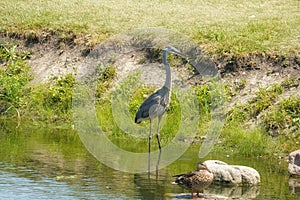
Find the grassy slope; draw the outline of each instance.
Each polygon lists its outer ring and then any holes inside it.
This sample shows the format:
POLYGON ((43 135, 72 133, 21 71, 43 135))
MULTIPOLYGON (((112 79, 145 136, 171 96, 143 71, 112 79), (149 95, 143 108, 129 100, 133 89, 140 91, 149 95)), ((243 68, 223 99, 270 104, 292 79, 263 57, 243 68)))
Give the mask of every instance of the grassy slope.
POLYGON ((0 30, 9 32, 14 31, 24 31, 45 29, 56 30, 71 30, 78 34, 90 34, 92 43, 97 43, 112 35, 129 29, 160 26, 184 33, 206 47, 211 52, 231 52, 235 53, 259 51, 279 51, 285 53, 296 50, 300 51, 300 11, 299 13, 300 4, 298 0, 288 0, 283 2, 276 0, 265 1, 257 0, 250 1, 243 0, 239 1, 229 0, 224 1, 220 0, 193 0, 175 0, 171 1, 157 0, 147 0, 143 1, 131 0, 123 1, 117 0, 113 1, 107 0, 98 1, 94 0, 55 0, 51 1, 41 0, 37 1, 29 0, 4 0, 0 2, 0 30))
MULTIPOLYGON (((256 0, 250 2, 229 0, 225 1, 214 0, 208 1, 152 1, 148 0, 143 2, 130 0, 124 1, 69 0, 51 1, 41 0, 37 1, 27 0, 2 0, 0 4, 0 31, 15 32, 25 34, 42 30, 58 30, 71 31, 79 35, 89 35, 90 43, 99 43, 112 35, 129 29, 160 26, 183 33, 194 39, 212 53, 223 53, 227 52, 238 53, 247 53, 255 51, 278 51, 285 54, 295 50, 299 55, 300 49, 300 22, 299 1, 291 0, 283 2, 272 0, 267 2, 256 0)), ((287 144, 286 139, 274 145, 268 138, 256 130, 248 132, 244 132, 239 128, 230 127, 224 131, 223 143, 226 148, 235 150, 246 155, 259 155, 268 152, 276 147, 280 150, 291 150, 286 147, 280 147, 281 144, 287 144)), ((60 90, 45 91, 52 97, 60 90)), ((299 130, 297 135, 292 137, 298 140, 299 130)))

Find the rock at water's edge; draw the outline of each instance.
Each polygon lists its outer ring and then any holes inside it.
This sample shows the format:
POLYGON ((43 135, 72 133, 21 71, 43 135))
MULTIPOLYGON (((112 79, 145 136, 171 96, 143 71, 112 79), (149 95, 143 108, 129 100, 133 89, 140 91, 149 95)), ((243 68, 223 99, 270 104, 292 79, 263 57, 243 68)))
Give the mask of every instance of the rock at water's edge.
POLYGON ((293 175, 300 176, 300 150, 296 150, 296 151, 290 153, 289 156, 289 161, 288 170, 291 175, 293 175))
POLYGON ((245 166, 233 165, 228 165, 227 163, 217 160, 208 160, 204 162, 209 170, 214 174, 214 181, 225 183, 228 183, 238 185, 256 185, 260 183, 260 176, 258 172, 254 169, 250 167, 245 166))

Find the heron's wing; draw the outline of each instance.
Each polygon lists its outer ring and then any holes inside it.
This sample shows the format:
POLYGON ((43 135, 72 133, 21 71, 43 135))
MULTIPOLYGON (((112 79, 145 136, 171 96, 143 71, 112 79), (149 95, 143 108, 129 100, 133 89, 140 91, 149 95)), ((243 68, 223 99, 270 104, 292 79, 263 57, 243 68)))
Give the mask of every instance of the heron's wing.
POLYGON ((146 99, 144 101, 141 105, 136 115, 140 118, 148 118, 149 116, 149 112, 150 108, 156 105, 159 105, 161 102, 162 98, 159 94, 158 92, 155 92, 146 99))
POLYGON ((162 97, 159 93, 158 91, 152 94, 146 99, 144 101, 141 105, 141 107, 145 107, 149 108, 154 105, 159 104, 161 104, 162 98, 162 97))

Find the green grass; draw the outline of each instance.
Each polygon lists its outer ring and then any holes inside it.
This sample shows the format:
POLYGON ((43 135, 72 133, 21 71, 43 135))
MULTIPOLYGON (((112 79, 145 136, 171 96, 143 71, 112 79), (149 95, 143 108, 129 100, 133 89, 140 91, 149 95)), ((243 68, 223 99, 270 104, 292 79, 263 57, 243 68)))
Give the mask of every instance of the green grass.
POLYGON ((288 136, 288 137, 292 135, 292 133, 297 131, 300 127, 300 97, 299 95, 297 96, 291 96, 288 98, 278 103, 278 105, 272 107, 272 108, 268 113, 264 114, 263 119, 263 124, 266 130, 269 131, 275 130, 278 131, 277 135, 281 133, 282 134, 288 136))
POLYGON ((5 32, 30 33, 42 30, 48 30, 56 32, 58 30, 66 32, 71 31, 78 35, 88 35, 90 43, 98 43, 106 39, 110 36, 131 29, 147 27, 163 27, 180 32, 194 39, 212 53, 221 52, 231 52, 235 53, 259 51, 277 51, 286 53, 292 51, 300 51, 300 36, 299 38, 300 27, 299 0, 277 1, 278 0, 263 1, 259 0, 249 1, 244 0, 240 1, 229 0, 225 1, 217 0, 199 1, 181 0, 167 1, 158 0, 152 1, 148 0, 144 1, 131 0, 127 1, 117 1, 71 0, 38 1, 28 0, 4 0, 0 2, 0 30, 5 32))
MULTIPOLYGON (((295 78, 287 78, 280 83, 271 85, 265 88, 259 88, 254 97, 244 104, 237 105, 227 113, 226 122, 215 151, 248 156, 271 156, 289 152, 298 141, 300 134, 300 100, 299 95, 281 100, 280 96, 285 90, 298 89, 300 80, 295 78), (249 122, 257 117, 261 116, 255 128, 249 128, 249 122)), ((16 50, 13 44, 3 43, 0 47, 0 56, 2 64, 0 72, 0 115, 7 117, 15 116, 39 122, 62 124, 72 122, 72 96, 75 80, 71 73, 59 78, 54 76, 49 82, 36 86, 28 83, 33 77, 25 60, 30 57, 30 53, 16 50)), ((134 116, 139 106, 146 97, 153 92, 155 88, 138 84, 139 73, 133 74, 118 84, 112 84, 117 75, 115 66, 109 66, 101 71, 96 91, 97 116, 102 129, 118 145, 127 150, 140 146, 146 146, 149 121, 143 122, 141 126, 145 138, 136 137, 130 134, 134 124, 134 116), (136 145, 128 149, 125 142, 120 141, 135 141, 136 145), (112 107, 116 109, 117 116, 113 114, 112 107), (118 108, 113 107, 112 102, 117 103, 118 108), (128 128, 127 133, 121 128, 125 127, 128 128), (124 113, 124 109, 128 109, 128 113, 124 113)), ((231 86, 225 85, 225 98, 221 97, 213 83, 193 87, 193 93, 197 98, 199 105, 200 119, 196 137, 200 137, 206 134, 210 124, 212 115, 211 108, 228 98, 237 94, 245 85, 245 79, 231 86), (214 95, 218 95, 216 99, 213 99, 214 95)), ((161 133, 162 144, 166 145, 173 139, 183 121, 193 121, 186 115, 181 120, 180 115, 184 109, 191 109, 178 102, 180 94, 174 88, 170 105, 164 118, 161 133)), ((184 133, 188 137, 193 131, 190 126, 185 125, 184 133)), ((194 98, 184 98, 185 103, 194 98)), ((156 121, 152 130, 156 130, 156 121)), ((155 142, 153 148, 158 148, 155 142)), ((137 149, 138 152, 146 149, 137 149)))
POLYGON ((29 54, 25 54, 24 52, 18 52, 15 50, 17 46, 6 43, 0 43, 0 63, 5 67, 0 66, 0 114, 9 114, 7 115, 17 114, 18 118, 20 117, 19 107, 24 103, 23 98, 29 93, 25 86, 29 81, 33 79, 33 75, 30 70, 30 66, 24 61, 28 58, 29 54))
MULTIPOLYGON (((295 81, 291 80, 285 80, 280 84, 275 84, 267 88, 260 88, 256 95, 245 104, 236 106, 227 114, 226 122, 219 140, 214 149, 215 152, 226 153, 233 155, 275 157, 280 154, 286 153, 293 149, 292 144, 297 142, 300 134, 299 129, 300 126, 299 122, 299 96, 291 97, 275 104, 283 90, 283 85, 288 88, 288 84, 291 87, 295 85, 295 81), (250 128, 248 123, 258 115, 262 115, 261 119, 255 127, 250 128), (275 136, 270 134, 268 130, 275 126, 278 126, 279 134, 275 136), (296 130, 286 129, 290 127, 296 130)), ((114 98, 123 98, 131 92, 129 102, 119 99, 116 101, 125 105, 121 109, 126 107, 129 111, 129 117, 120 113, 122 115, 120 120, 116 120, 116 116, 112 114, 111 96, 107 95, 97 107, 97 116, 101 126, 111 139, 123 148, 129 150, 126 146, 127 143, 121 142, 119 140, 134 142, 137 146, 141 144, 146 145, 147 138, 137 138, 125 132, 119 127, 125 127, 119 122, 128 124, 133 123, 135 114, 139 106, 146 97, 154 91, 153 88, 144 86, 142 87, 129 89, 136 80, 134 76, 122 83, 120 90, 114 98)), ((212 101, 211 97, 213 94, 208 85, 194 87, 194 92, 199 102, 199 110, 201 114, 197 135, 198 138, 206 134, 211 121, 211 111, 212 101)), ((179 116, 180 110, 180 106, 174 93, 171 98, 171 103, 166 116, 164 116, 165 123, 161 131, 161 137, 163 146, 170 142, 178 130, 178 127, 181 122, 179 116)), ((149 121, 139 124, 147 130, 144 134, 148 135, 149 121)), ((131 124, 126 131, 130 133, 134 131, 127 131, 131 129, 131 124)), ((153 148, 157 148, 155 142, 153 148)), ((153 130, 157 130, 154 125, 153 130)))
POLYGON ((48 82, 38 86, 32 86, 30 94, 25 101, 27 103, 21 108, 25 111, 24 116, 30 119, 34 116, 34 120, 39 121, 51 123, 56 123, 61 124, 72 120, 72 103, 73 87, 75 83, 75 79, 72 74, 68 74, 61 77, 54 77, 48 82))
POLYGON ((62 77, 52 77, 49 82, 39 85, 30 84, 30 82, 34 77, 29 65, 27 64, 26 60, 31 56, 29 52, 21 51, 16 50, 16 45, 9 43, 0 43, 0 115, 7 117, 13 117, 17 115, 18 119, 25 118, 51 122, 60 121, 65 121, 71 119, 72 96, 75 79, 70 73, 62 77))
POLYGON ((222 133, 220 143, 216 145, 215 151, 220 152, 225 152, 230 155, 249 156, 257 157, 258 156, 271 156, 275 149, 277 142, 269 136, 262 130, 258 128, 252 129, 247 130, 237 124, 233 123, 229 126, 225 127, 222 133))
MULTIPOLYGON (((256 92, 256 96, 250 99, 246 102, 242 104, 238 104, 231 108, 227 114, 225 125, 221 137, 221 144, 217 146, 217 150, 227 149, 225 151, 231 150, 230 154, 261 156, 261 155, 274 156, 283 155, 294 150, 295 146, 294 145, 299 143, 300 129, 300 109, 300 95, 291 96, 288 98, 282 99, 281 95, 284 91, 292 88, 298 90, 299 86, 299 79, 287 78, 280 83, 271 85, 265 88, 261 88, 256 92)), ((227 86, 227 90, 231 91, 235 90, 235 86, 227 86)), ((227 95, 232 95, 230 91, 227 95)))

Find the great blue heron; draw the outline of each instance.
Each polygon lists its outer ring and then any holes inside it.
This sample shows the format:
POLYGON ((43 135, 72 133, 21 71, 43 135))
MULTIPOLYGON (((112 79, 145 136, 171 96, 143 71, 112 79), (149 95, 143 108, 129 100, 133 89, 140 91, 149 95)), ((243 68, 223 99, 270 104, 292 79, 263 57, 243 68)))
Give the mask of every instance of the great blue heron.
POLYGON ((161 148, 160 137, 159 132, 161 119, 166 110, 168 106, 170 101, 171 85, 171 71, 170 66, 167 60, 167 57, 168 53, 178 54, 179 55, 183 55, 180 51, 175 48, 171 46, 166 46, 162 51, 162 59, 166 72, 166 79, 164 84, 163 87, 158 90, 154 93, 150 95, 147 99, 145 99, 139 108, 136 114, 135 121, 135 123, 139 123, 145 120, 150 120, 150 130, 148 144, 148 150, 150 154, 150 144, 152 136, 152 123, 153 121, 157 116, 158 120, 158 125, 156 135, 158 142, 159 149, 161 152, 161 148))

